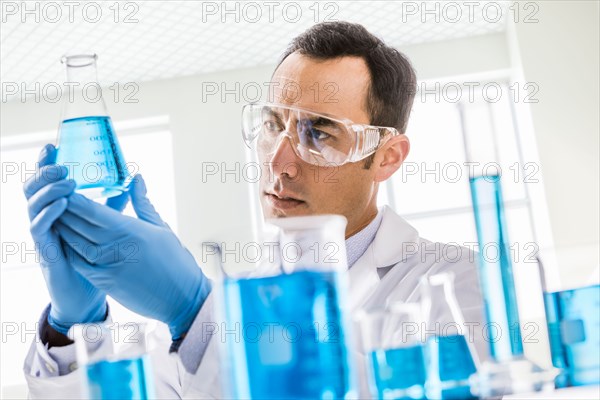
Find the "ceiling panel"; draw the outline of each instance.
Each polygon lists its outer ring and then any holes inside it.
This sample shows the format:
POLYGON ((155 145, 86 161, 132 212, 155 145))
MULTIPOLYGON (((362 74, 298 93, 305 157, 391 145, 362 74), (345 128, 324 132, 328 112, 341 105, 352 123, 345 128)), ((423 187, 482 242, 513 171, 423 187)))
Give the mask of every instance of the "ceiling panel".
POLYGON ((63 2, 15 2, 9 8, 4 5, 0 33, 0 80, 30 87, 36 83, 62 82, 64 72, 59 60, 64 53, 94 52, 98 54, 99 78, 103 84, 163 79, 274 63, 292 38, 316 22, 326 19, 359 22, 391 45, 399 47, 414 44, 502 32, 506 25, 506 4, 495 2, 473 2, 479 5, 470 9, 460 2, 355 1, 351 2, 268 2, 132 1, 80 1, 69 7, 63 2), (497 4, 502 6, 501 16, 497 17, 497 4))

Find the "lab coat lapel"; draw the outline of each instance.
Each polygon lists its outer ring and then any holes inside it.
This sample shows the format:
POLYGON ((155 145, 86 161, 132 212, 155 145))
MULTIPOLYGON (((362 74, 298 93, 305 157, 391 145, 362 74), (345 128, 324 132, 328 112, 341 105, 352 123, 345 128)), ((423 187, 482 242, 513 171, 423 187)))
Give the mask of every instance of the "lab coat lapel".
POLYGON ((393 266, 406 259, 406 244, 417 244, 419 240, 418 231, 386 205, 383 207, 382 221, 373 241, 364 253, 349 270, 350 290, 350 309, 354 311, 362 305, 373 294, 381 280, 376 269, 393 266))

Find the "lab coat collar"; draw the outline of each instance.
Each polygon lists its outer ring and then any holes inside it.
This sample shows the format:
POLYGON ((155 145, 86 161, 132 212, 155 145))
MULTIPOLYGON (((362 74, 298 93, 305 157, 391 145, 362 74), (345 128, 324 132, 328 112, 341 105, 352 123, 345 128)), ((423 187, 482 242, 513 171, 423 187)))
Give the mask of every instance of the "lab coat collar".
POLYGON ((388 267, 406 259, 406 254, 407 244, 412 244, 416 245, 419 241, 419 236, 418 231, 399 215, 394 212, 390 207, 384 205, 382 221, 371 246, 373 253, 373 262, 372 266, 376 268, 388 267))
POLYGON ((408 244, 418 245, 420 239, 417 230, 387 206, 384 206, 381 224, 372 243, 349 271, 350 307, 353 310, 360 306, 373 292, 381 280, 376 269, 393 266, 407 259, 406 250, 408 244))

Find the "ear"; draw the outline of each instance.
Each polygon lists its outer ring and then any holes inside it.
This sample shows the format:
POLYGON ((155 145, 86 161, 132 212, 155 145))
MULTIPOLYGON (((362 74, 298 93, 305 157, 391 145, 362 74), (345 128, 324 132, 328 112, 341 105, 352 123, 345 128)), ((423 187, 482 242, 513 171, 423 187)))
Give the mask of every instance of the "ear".
POLYGON ((408 155, 410 148, 410 143, 408 137, 404 134, 392 138, 381 148, 377 151, 373 167, 377 169, 374 178, 375 182, 381 182, 386 180, 394 174, 400 167, 408 155))

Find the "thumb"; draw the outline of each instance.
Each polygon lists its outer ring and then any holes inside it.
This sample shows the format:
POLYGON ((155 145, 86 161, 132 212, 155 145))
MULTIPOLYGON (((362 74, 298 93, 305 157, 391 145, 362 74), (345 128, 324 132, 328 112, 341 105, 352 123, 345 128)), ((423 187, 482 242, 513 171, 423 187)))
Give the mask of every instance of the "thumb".
POLYGON ((57 150, 54 145, 50 144, 46 144, 40 152, 38 159, 38 168, 55 163, 57 154, 57 150))
POLYGON ((111 208, 117 211, 122 212, 125 208, 126 207, 129 200, 129 194, 126 190, 120 194, 114 197, 111 197, 106 200, 106 205, 111 208))
POLYGON ((132 204, 135 212, 139 219, 143 220, 158 226, 163 226, 167 227, 166 223, 161 218, 150 201, 146 196, 147 192, 147 188, 144 179, 140 173, 133 178, 129 191, 132 204))

